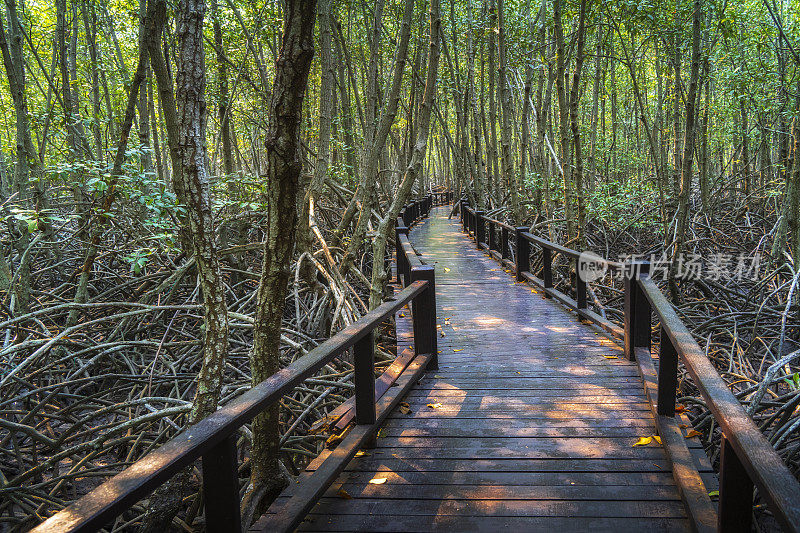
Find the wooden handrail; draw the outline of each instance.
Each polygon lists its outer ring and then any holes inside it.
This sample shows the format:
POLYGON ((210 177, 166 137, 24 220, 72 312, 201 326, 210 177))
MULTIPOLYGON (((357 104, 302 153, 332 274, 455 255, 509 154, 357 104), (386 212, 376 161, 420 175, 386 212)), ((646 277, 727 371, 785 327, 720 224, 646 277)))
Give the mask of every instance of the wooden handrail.
MULTIPOLYGON (((742 464, 751 483, 755 485, 784 529, 788 531, 800 531, 800 485, 720 376, 718 372, 677 314, 674 308, 648 274, 642 274, 636 280, 659 322, 663 333, 661 343, 669 343, 671 351, 676 353, 693 379, 694 383, 723 432, 724 438, 735 453, 735 458, 723 458, 720 470, 722 489, 720 493, 720 529, 728 529, 723 522, 726 508, 727 491, 737 492, 735 508, 745 503, 740 500, 745 497, 752 506, 752 486, 727 486, 725 482, 726 470, 737 463, 742 464)), ((659 403, 671 402, 674 413, 674 393, 668 398, 662 397, 662 369, 659 369, 659 403)), ((731 523, 738 528, 743 526, 731 523)))
MULTIPOLYGON (((754 484, 785 531, 800 532, 800 484, 724 382, 716 369, 678 316, 674 308, 648 274, 649 264, 633 262, 622 263, 600 258, 592 258, 604 262, 609 269, 623 274, 625 282, 625 328, 620 328, 587 309, 585 293, 587 282, 577 277, 577 301, 552 287, 552 253, 559 253, 578 262, 581 252, 533 235, 526 227, 515 228, 517 250, 514 266, 518 281, 531 281, 543 288, 547 296, 553 297, 613 334, 624 338, 625 353, 631 360, 635 360, 637 350, 645 350, 648 357, 651 349, 651 309, 654 313, 662 329, 656 403, 657 414, 667 420, 674 420, 677 383, 677 361, 682 360, 723 433, 720 467, 720 497, 717 531, 749 531, 752 514, 754 484), (538 245, 542 253, 544 279, 537 278, 530 270, 530 244, 538 245)), ((461 215, 465 231, 479 241, 479 234, 473 230, 480 215, 462 198, 461 215)), ((484 221, 494 225, 497 220, 483 217, 484 221)))
MULTIPOLYGON (((401 234, 398 261, 409 265, 409 279, 402 291, 293 362, 198 423, 187 429, 47 520, 31 531, 39 533, 87 532, 100 529, 196 460, 202 457, 203 465, 206 517, 206 530, 211 531, 232 531, 240 529, 238 485, 238 464, 235 437, 237 430, 279 400, 283 396, 348 349, 354 348, 354 374, 357 424, 372 425, 376 424, 374 363, 372 332, 384 321, 411 302, 416 355, 425 355, 425 365, 430 369, 437 369, 437 347, 434 269, 422 263, 407 238, 407 229, 399 225, 405 219, 409 226, 428 214, 435 202, 432 193, 408 205, 398 219, 398 230, 405 229, 405 234, 401 234)), ((444 196, 444 202, 452 195, 448 192, 444 196)))

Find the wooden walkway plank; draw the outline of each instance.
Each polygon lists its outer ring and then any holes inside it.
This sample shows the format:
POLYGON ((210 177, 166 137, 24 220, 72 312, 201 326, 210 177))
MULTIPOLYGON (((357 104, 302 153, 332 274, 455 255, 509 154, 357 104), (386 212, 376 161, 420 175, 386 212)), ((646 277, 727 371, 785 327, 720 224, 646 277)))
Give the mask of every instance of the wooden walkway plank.
MULTIPOLYGON (((538 530, 559 528, 571 531, 620 531, 632 530, 689 531, 692 527, 664 449, 659 445, 633 446, 641 438, 656 434, 656 424, 637 364, 624 359, 620 347, 594 328, 580 322, 575 315, 523 282, 519 282, 460 232, 459 221, 446 219, 447 208, 439 208, 413 230, 410 239, 426 263, 435 266, 439 333, 439 370, 429 371, 404 397, 408 409, 389 412, 374 447, 353 458, 298 528, 305 531, 367 531, 538 530)), ((714 476, 698 441, 687 441, 686 456, 703 478, 714 476)), ((397 341, 401 350, 409 345, 409 333, 404 325, 397 341)))

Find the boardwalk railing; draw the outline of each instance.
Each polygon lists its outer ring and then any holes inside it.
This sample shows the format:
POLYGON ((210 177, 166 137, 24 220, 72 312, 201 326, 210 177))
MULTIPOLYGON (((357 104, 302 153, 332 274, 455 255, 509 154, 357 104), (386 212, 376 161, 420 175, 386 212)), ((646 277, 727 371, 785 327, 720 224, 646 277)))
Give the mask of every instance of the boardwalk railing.
POLYGON ((463 198, 460 209, 463 230, 475 238, 477 245, 514 270, 518 281, 529 281, 542 288, 544 292, 577 312, 580 317, 591 321, 624 340, 624 352, 628 359, 638 361, 665 450, 673 466, 673 473, 696 529, 726 532, 750 532, 755 487, 780 525, 787 531, 800 532, 800 484, 737 400, 662 292, 648 274, 649 266, 646 262, 619 263, 602 259, 608 268, 624 276, 624 329, 587 309, 587 281, 575 275, 576 300, 553 287, 552 255, 559 253, 575 262, 576 273, 581 271, 581 253, 533 235, 524 227, 514 227, 486 216, 484 212, 471 208, 463 198), (723 433, 721 446, 719 504, 715 510, 686 449, 685 439, 675 419, 679 360, 683 363, 723 433), (659 361, 657 373, 651 357, 651 322, 653 314, 660 329, 659 361), (541 254, 542 280, 531 272, 530 255, 538 249, 541 254), (510 260, 512 241, 515 246, 514 262, 510 260))
POLYGON ((378 424, 402 397, 398 394, 415 382, 427 368, 436 368, 437 340, 434 274, 433 267, 422 264, 408 241, 407 228, 427 215, 432 207, 448 201, 453 193, 444 192, 425 196, 409 204, 402 212, 406 232, 398 242, 398 264, 409 265, 409 276, 401 292, 298 359, 197 424, 189 428, 35 528, 36 533, 54 533, 95 531, 105 526, 196 460, 202 459, 206 531, 227 533, 241 530, 237 445, 236 440, 238 430, 328 363, 353 348, 356 427, 316 471, 317 475, 306 491, 289 503, 294 514, 284 516, 286 529, 294 528, 360 447, 374 437, 378 424), (403 371, 408 374, 403 390, 376 399, 373 330, 408 303, 412 306, 415 358, 403 371))

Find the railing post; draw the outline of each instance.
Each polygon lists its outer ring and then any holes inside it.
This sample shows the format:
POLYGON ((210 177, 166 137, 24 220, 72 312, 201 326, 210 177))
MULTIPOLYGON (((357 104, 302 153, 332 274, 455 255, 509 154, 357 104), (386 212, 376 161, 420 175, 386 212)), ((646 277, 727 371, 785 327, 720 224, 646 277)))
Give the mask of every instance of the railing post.
POLYGON ((236 434, 233 433, 205 453, 202 457, 202 464, 205 517, 205 530, 212 533, 222 533, 232 531, 241 531, 241 524, 236 434))
POLYGON ((624 265, 624 330, 625 334, 624 345, 625 356, 631 361, 635 360, 635 349, 642 346, 649 350, 651 345, 651 337, 650 322, 651 312, 650 305, 642 289, 638 279, 642 275, 646 275, 649 270, 649 262, 632 262, 624 265))
POLYGON ((522 273, 530 270, 530 244, 528 240, 524 238, 522 234, 530 229, 526 227, 515 227, 516 247, 516 280, 521 282, 525 280, 522 273))
POLYGON ((657 410, 658 414, 663 416, 674 417, 677 385, 678 355, 666 330, 662 324, 660 335, 657 399, 657 410))
POLYGON ((410 227, 411 222, 410 218, 411 216, 410 208, 408 205, 402 209, 402 213, 404 224, 406 227, 410 227))
MULTIPOLYGON (((395 230, 396 246, 395 244, 396 252, 397 282, 398 284, 402 285, 407 273, 408 266, 403 248, 401 242, 401 235, 405 235, 408 236, 409 232, 409 227, 398 225, 395 230)), ((399 225, 400 220, 398 220, 399 225)))
POLYGON ((479 250, 481 247, 480 245, 483 239, 485 238, 484 233, 485 226, 484 211, 480 210, 475 212, 476 223, 475 236, 476 244, 479 250))
MULTIPOLYGON (((553 287, 552 255, 552 250, 546 247, 542 247, 543 275, 543 281, 545 289, 549 289, 553 287)), ((545 296, 550 299, 551 295, 545 290, 545 296)))
POLYGON ((581 277, 580 255, 576 260, 576 269, 575 273, 576 287, 576 301, 578 310, 587 308, 587 281, 581 277))
POLYGON ((485 228, 488 234, 488 238, 487 238, 489 250, 495 250, 497 246, 496 244, 496 240, 494 222, 488 221, 488 223, 485 228))
POLYGON ((428 283, 424 291, 419 294, 413 299, 412 308, 412 314, 414 338, 414 349, 416 354, 432 354, 428 364, 428 369, 434 370, 438 369, 438 340, 436 326, 435 269, 430 265, 421 265, 411 269, 411 281, 427 281, 428 283))
POLYGON ((509 229, 505 226, 501 226, 501 238, 500 242, 501 250, 501 258, 504 260, 510 258, 509 235, 509 229))
POLYGON ((753 483, 744 467, 727 438, 723 435, 721 442, 721 451, 720 460, 718 525, 717 531, 722 532, 749 533, 751 529, 753 504, 753 483))
POLYGON ((373 333, 371 332, 353 345, 355 400, 355 419, 357 424, 374 424, 376 420, 375 391, 374 356, 373 341, 373 333))

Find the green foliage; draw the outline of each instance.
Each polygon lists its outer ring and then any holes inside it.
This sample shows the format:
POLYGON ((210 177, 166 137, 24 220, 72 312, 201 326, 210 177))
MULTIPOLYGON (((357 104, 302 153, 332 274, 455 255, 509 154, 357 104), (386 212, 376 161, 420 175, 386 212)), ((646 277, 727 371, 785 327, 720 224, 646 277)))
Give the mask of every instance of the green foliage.
POLYGON ((587 196, 587 208, 589 217, 599 220, 614 228, 642 228, 657 225, 658 221, 658 194, 654 186, 634 180, 627 180, 623 183, 606 181, 598 183, 595 187, 587 196))
POLYGON ((143 272, 147 264, 150 254, 151 256, 154 252, 153 248, 145 248, 136 250, 122 257, 124 261, 129 264, 131 272, 138 275, 143 272))
POLYGON ((16 221, 22 225, 26 226, 28 233, 34 233, 39 228, 39 213, 34 210, 24 209, 14 206, 9 208, 10 214, 2 219, 4 222, 10 219, 16 221))

